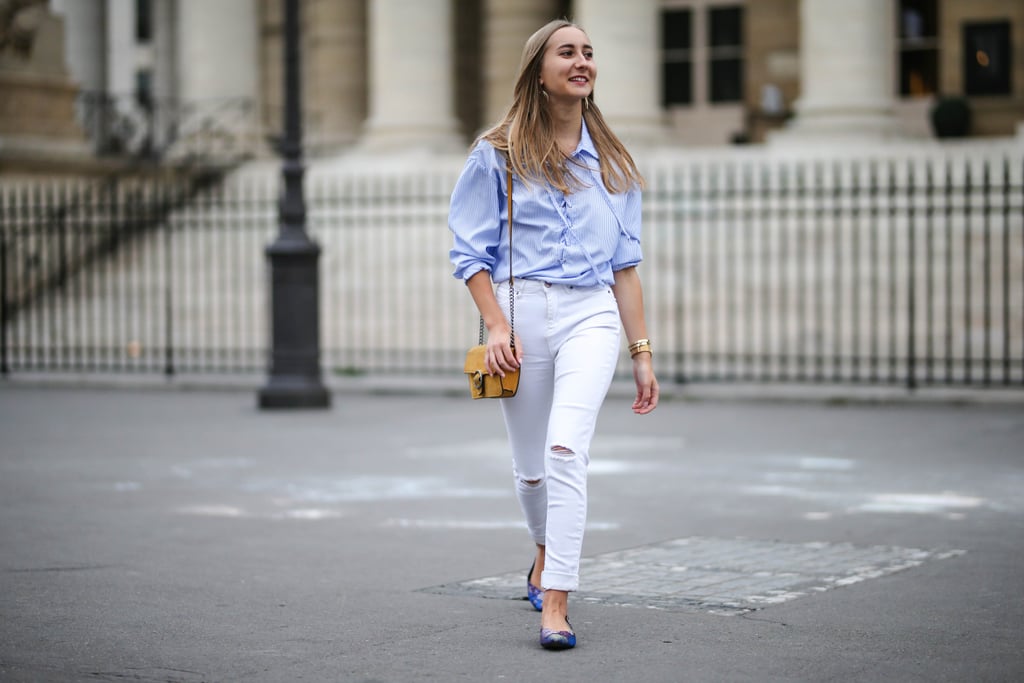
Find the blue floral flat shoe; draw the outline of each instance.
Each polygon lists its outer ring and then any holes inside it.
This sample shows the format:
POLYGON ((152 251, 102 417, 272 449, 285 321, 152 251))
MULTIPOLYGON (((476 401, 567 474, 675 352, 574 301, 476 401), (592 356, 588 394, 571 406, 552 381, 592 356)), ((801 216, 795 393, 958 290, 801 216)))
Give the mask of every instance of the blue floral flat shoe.
MULTIPOLYGON (((562 650, 574 648, 576 644, 576 636, 573 630, 565 631, 558 631, 541 627, 540 636, 540 644, 544 649, 553 650, 562 650)), ((567 624, 569 619, 566 619, 567 624)), ((571 630, 571 623, 569 625, 571 630)))
POLYGON ((543 601, 543 590, 533 585, 530 580, 535 566, 535 560, 527 575, 527 597, 537 612, 542 611, 543 601))

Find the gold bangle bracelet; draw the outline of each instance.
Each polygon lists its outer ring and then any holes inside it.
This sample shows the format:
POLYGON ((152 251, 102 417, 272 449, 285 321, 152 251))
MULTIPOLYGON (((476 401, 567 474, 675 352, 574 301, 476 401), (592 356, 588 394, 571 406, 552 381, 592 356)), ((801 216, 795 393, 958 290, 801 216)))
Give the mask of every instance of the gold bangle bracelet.
POLYGON ((647 352, 653 355, 650 344, 642 344, 636 347, 630 349, 630 353, 631 357, 634 357, 641 353, 647 352))
POLYGON ((646 339, 640 339, 633 342, 628 347, 631 352, 639 347, 647 345, 648 347, 650 344, 650 340, 645 338, 646 339))

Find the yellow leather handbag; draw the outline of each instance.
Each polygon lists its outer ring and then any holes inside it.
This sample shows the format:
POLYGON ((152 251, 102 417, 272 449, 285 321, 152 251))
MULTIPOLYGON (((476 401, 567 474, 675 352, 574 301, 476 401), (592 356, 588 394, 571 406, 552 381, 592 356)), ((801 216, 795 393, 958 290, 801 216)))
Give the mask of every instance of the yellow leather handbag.
POLYGON ((515 396, 518 388, 520 372, 518 368, 513 371, 506 372, 504 378, 496 374, 487 374, 484 369, 484 356, 486 349, 486 345, 478 345, 471 348, 467 353, 465 364, 465 373, 469 379, 470 392, 473 399, 490 398, 507 398, 515 396))
MULTIPOLYGON (((520 368, 506 372, 504 378, 496 374, 487 374, 484 365, 486 346, 484 342, 484 324, 482 316, 480 322, 478 345, 471 347, 465 357, 464 372, 468 378, 471 397, 475 399, 488 398, 507 398, 515 396, 519 385, 520 368)), ((510 345, 515 351, 514 314, 514 279, 512 269, 512 173, 510 167, 507 171, 508 203, 509 263, 509 305, 511 334, 510 345)))

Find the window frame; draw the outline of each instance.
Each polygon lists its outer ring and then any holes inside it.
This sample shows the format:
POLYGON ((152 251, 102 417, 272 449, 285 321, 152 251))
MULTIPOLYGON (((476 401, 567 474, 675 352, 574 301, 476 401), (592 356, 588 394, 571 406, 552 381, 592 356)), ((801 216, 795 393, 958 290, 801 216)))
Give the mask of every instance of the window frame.
POLYGON ((692 106, 694 102, 694 41, 694 10, 690 7, 670 7, 661 9, 661 99, 663 108, 692 106), (666 46, 666 15, 671 12, 681 14, 685 13, 687 26, 689 33, 688 46, 684 48, 666 46), (680 66, 689 72, 686 81, 686 98, 681 100, 670 99, 667 81, 669 66, 680 66))
POLYGON ((986 19, 974 21, 966 21, 961 24, 961 42, 962 46, 961 63, 963 82, 963 93, 969 97, 1009 97, 1013 95, 1013 75, 1014 61, 1013 31, 1012 22, 1007 19, 986 19), (976 81, 973 89, 970 74, 971 57, 969 41, 969 31, 983 29, 995 29, 1004 35, 999 37, 1004 39, 1005 54, 1003 61, 1006 65, 1004 75, 1001 79, 998 89, 993 90, 979 89, 976 81))
POLYGON ((689 11, 691 32, 689 55, 672 54, 680 51, 666 49, 663 32, 661 39, 661 102, 665 111, 680 110, 688 111, 713 108, 745 106, 746 70, 748 65, 746 44, 711 47, 711 14, 712 10, 735 9, 740 11, 740 39, 744 39, 745 25, 748 20, 748 0, 663 0, 659 8, 662 33, 664 29, 664 17, 667 12, 689 11), (712 98, 712 86, 711 71, 713 63, 739 60, 739 98, 718 100, 712 98), (690 67, 690 99, 688 103, 667 101, 667 87, 665 81, 666 65, 683 63, 688 56, 690 67))
POLYGON ((707 101, 713 104, 743 103, 744 99, 745 75, 745 45, 743 44, 745 16, 745 7, 738 4, 727 5, 709 5, 706 9, 706 37, 708 56, 706 65, 708 82, 707 93, 707 101), (712 44, 713 28, 713 12, 737 11, 739 27, 738 44, 716 46, 712 44), (736 87, 738 91, 735 97, 728 98, 716 97, 716 80, 713 76, 716 65, 728 64, 733 62, 737 63, 738 67, 736 87))
POLYGON ((154 9, 153 0, 135 0, 134 6, 135 16, 135 43, 142 45, 146 45, 152 43, 154 38, 154 9))
MULTIPOLYGON (((942 24, 941 3, 937 0, 900 0, 896 6, 897 15, 895 24, 897 52, 895 68, 896 76, 895 90, 897 97, 908 99, 926 98, 937 95, 941 87, 941 28, 942 24), (920 36, 905 36, 904 19, 907 11, 916 5, 930 3, 929 10, 934 23, 931 34, 925 33, 920 36), (911 76, 913 66, 907 63, 913 58, 917 59, 923 57, 927 63, 926 69, 931 71, 933 80, 920 92, 913 92, 911 76)), ((928 12, 926 10, 923 17, 926 24, 928 12)))

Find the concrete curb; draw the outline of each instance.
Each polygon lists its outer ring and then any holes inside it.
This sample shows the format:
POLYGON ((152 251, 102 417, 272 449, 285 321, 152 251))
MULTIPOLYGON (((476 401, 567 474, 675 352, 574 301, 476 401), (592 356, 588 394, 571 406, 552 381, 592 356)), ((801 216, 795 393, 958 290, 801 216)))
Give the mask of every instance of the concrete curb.
MULTIPOLYGON (((679 384, 664 381, 661 386, 662 401, 706 401, 797 402, 847 404, 924 404, 1007 405, 1024 404, 1024 386, 929 386, 911 390, 901 386, 844 384, 830 383, 820 384, 735 382, 679 384)), ((29 374, 20 373, 0 380, 0 387, 27 387, 152 390, 157 391, 213 391, 256 392, 266 380, 265 376, 252 374, 193 374, 168 377, 150 374, 77 373, 51 373, 29 374)), ((355 377, 326 377, 324 382, 332 394, 345 396, 360 395, 378 395, 459 396, 467 393, 463 377, 430 376, 368 375, 355 377)), ((612 383, 608 396, 618 400, 630 400, 635 389, 629 380, 619 379, 612 383)))

